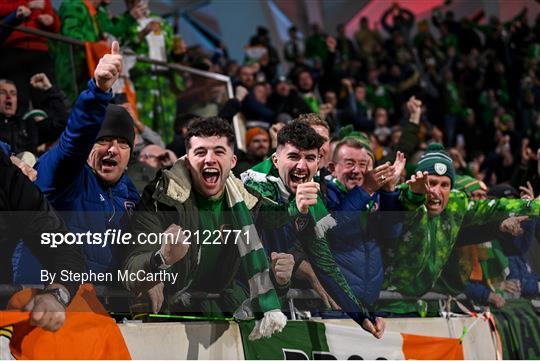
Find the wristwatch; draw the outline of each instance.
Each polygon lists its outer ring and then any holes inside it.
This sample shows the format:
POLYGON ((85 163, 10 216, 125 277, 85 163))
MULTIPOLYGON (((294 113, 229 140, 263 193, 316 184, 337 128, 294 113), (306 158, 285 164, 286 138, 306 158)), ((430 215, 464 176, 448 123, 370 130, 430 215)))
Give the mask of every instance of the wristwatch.
POLYGON ((53 295, 60 304, 66 309, 69 304, 70 300, 70 296, 69 293, 62 288, 53 288, 51 289, 45 289, 39 292, 39 294, 49 294, 53 295))
POLYGON ((159 250, 155 252, 152 257, 152 262, 151 262, 154 268, 156 268, 160 270, 166 270, 170 268, 171 266, 166 264, 162 254, 161 254, 160 250, 159 250))

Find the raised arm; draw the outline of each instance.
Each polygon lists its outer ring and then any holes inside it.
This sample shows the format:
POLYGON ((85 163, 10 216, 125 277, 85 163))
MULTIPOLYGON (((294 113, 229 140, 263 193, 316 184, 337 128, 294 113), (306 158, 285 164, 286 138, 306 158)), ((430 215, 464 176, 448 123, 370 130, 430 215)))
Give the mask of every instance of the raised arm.
POLYGON ((70 115, 66 128, 60 137, 59 143, 41 157, 36 166, 39 171, 36 183, 45 194, 53 194, 56 190, 63 189, 74 182, 81 173, 104 119, 107 106, 112 97, 111 87, 121 73, 122 61, 118 43, 114 42, 112 47, 111 54, 107 54, 101 59, 94 73, 96 77, 88 82, 88 89, 80 94, 70 115))

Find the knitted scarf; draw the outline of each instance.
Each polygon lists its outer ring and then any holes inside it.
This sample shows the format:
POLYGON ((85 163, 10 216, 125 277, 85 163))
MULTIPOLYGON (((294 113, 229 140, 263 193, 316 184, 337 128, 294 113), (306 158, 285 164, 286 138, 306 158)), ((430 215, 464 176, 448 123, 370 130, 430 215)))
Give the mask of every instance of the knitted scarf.
MULTIPOLYGON (((251 181, 250 186, 269 201, 276 202, 278 197, 289 202, 294 202, 295 195, 291 194, 281 179, 270 157, 264 161, 258 164, 245 172, 241 176, 243 182, 251 181), (270 194, 265 184, 268 182, 274 183, 277 187, 279 194, 270 194)), ((316 205, 309 207, 309 211, 316 223, 315 230, 317 238, 321 238, 325 237, 326 231, 336 226, 336 222, 327 210, 319 193, 316 205)))
MULTIPOLYGON (((247 277, 250 290, 250 297, 241 307, 249 309, 248 315, 252 316, 253 312, 264 313, 263 319, 257 320, 253 330, 249 337, 254 340, 264 337, 269 337, 275 332, 279 332, 286 326, 286 317, 281 311, 281 304, 271 281, 268 261, 245 199, 249 199, 250 205, 254 205, 256 199, 246 191, 241 181, 230 172, 225 184, 225 202, 232 216, 232 229, 241 230, 240 236, 237 245, 240 257, 241 266, 247 277)), ((173 181, 169 183, 167 194, 179 200, 186 199, 191 191, 191 182, 189 172, 186 166, 184 157, 178 160, 170 171, 165 171, 173 181)))
MULTIPOLYGON (((328 245, 326 238, 327 231, 336 226, 336 221, 327 210, 319 193, 316 205, 309 207, 310 215, 315 222, 312 236, 306 237, 302 242, 302 247, 321 282, 333 298, 351 318, 361 325, 366 318, 376 322, 359 300, 355 297, 339 267, 335 262, 328 245)), ((265 200, 272 204, 279 205, 287 205, 287 212, 291 215, 298 211, 296 207, 295 195, 290 193, 279 176, 278 170, 273 164, 270 158, 245 172, 241 175, 247 189, 259 194, 265 200)))

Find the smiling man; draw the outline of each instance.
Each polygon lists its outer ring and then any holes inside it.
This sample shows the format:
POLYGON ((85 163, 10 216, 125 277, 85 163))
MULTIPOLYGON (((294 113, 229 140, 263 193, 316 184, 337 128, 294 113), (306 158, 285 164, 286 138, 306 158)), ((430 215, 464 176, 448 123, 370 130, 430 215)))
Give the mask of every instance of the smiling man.
POLYGON ((258 322, 251 336, 255 338, 278 331, 285 325, 286 317, 279 311, 280 304, 276 291, 281 286, 288 287, 293 265, 292 257, 276 254, 272 255, 272 272, 251 218, 251 212, 258 200, 247 192, 240 180, 235 177, 231 171, 237 161, 233 151, 234 133, 230 124, 221 118, 212 117, 198 120, 191 124, 185 140, 187 155, 179 159, 170 170, 165 170, 150 184, 146 187, 139 205, 132 219, 132 230, 138 237, 142 234, 172 234, 179 237, 178 242, 163 242, 159 245, 145 244, 134 245, 129 248, 123 269, 131 273, 140 271, 157 272, 164 270, 178 274, 178 282, 173 284, 133 281, 126 282, 125 286, 135 294, 148 291, 154 312, 162 308, 163 294, 174 296, 179 292, 190 293, 194 292, 221 293, 220 300, 191 300, 189 306, 178 301, 174 303, 174 297, 166 298, 173 301, 166 304, 163 311, 188 312, 199 312, 207 316, 216 316, 223 313, 232 314, 247 297, 255 310, 264 313, 264 322, 258 322), (249 298, 239 287, 235 279, 241 269, 250 287, 249 298))
POLYGON ((269 159, 247 171, 241 176, 247 188, 258 197, 260 201, 256 224, 267 252, 283 252, 294 256, 296 264, 307 264, 312 271, 300 275, 301 269, 295 270, 296 277, 307 279, 328 306, 339 307, 366 330, 378 338, 382 337, 384 330, 383 320, 370 315, 361 302, 355 297, 330 252, 326 238, 327 231, 335 226, 335 221, 328 212, 320 195, 320 186, 313 179, 319 167, 320 149, 324 142, 324 138, 305 122, 300 120, 294 120, 281 129, 278 135, 276 153, 269 159))
POLYGON ((372 304, 378 299, 384 275, 382 258, 379 242, 397 237, 401 229, 401 225, 392 221, 386 212, 401 210, 399 202, 399 192, 396 188, 405 165, 405 157, 399 151, 393 165, 386 163, 374 168, 372 154, 368 144, 362 142, 361 136, 354 131, 354 135, 347 136, 337 144, 333 159, 334 166, 333 177, 327 181, 327 205, 337 224, 330 232, 332 253, 356 296, 367 304, 372 304))
MULTIPOLYGON (((122 227, 124 214, 138 203, 139 196, 133 184, 124 173, 133 147, 134 137, 133 120, 127 111, 119 106, 109 104, 113 95, 110 89, 120 74, 122 61, 118 45, 115 41, 112 52, 100 60, 95 72, 95 79, 88 81, 88 90, 83 91, 74 106, 66 128, 57 144, 42 156, 37 163, 38 175, 36 183, 56 210, 60 211, 69 230, 73 232, 104 232, 108 229, 122 227)), ((115 271, 118 267, 118 257, 114 254, 111 246, 84 244, 83 249, 88 269, 97 273, 115 271)))
MULTIPOLYGON (((434 287, 448 261, 457 239, 460 230, 506 219, 509 214, 537 216, 540 214, 540 205, 539 201, 501 198, 496 200, 470 200, 465 193, 453 189, 455 177, 455 173, 452 160, 441 144, 434 143, 429 145, 426 151, 417 164, 416 172, 402 189, 401 200, 406 209, 415 209, 407 206, 417 202, 418 197, 424 197, 424 206, 406 217, 403 234, 393 247, 386 249, 384 259, 386 268, 383 288, 397 291, 407 296, 420 297, 434 287), (418 182, 418 178, 424 178, 426 182, 418 182)), ((413 313, 417 312, 416 302, 395 301, 386 303, 379 308, 383 311, 399 314, 413 313)), ((471 244, 484 242, 485 238, 480 235, 467 241, 471 244)))

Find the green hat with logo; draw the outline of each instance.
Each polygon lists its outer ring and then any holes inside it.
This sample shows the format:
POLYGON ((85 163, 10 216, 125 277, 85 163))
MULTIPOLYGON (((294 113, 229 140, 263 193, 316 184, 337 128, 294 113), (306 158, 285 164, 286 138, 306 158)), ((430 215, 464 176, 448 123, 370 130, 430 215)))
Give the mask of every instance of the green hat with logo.
POLYGON ((452 159, 445 150, 443 145, 438 143, 431 143, 428 147, 425 153, 423 154, 418 162, 415 172, 419 171, 426 172, 431 175, 445 176, 449 177, 453 187, 455 179, 455 171, 452 159))

